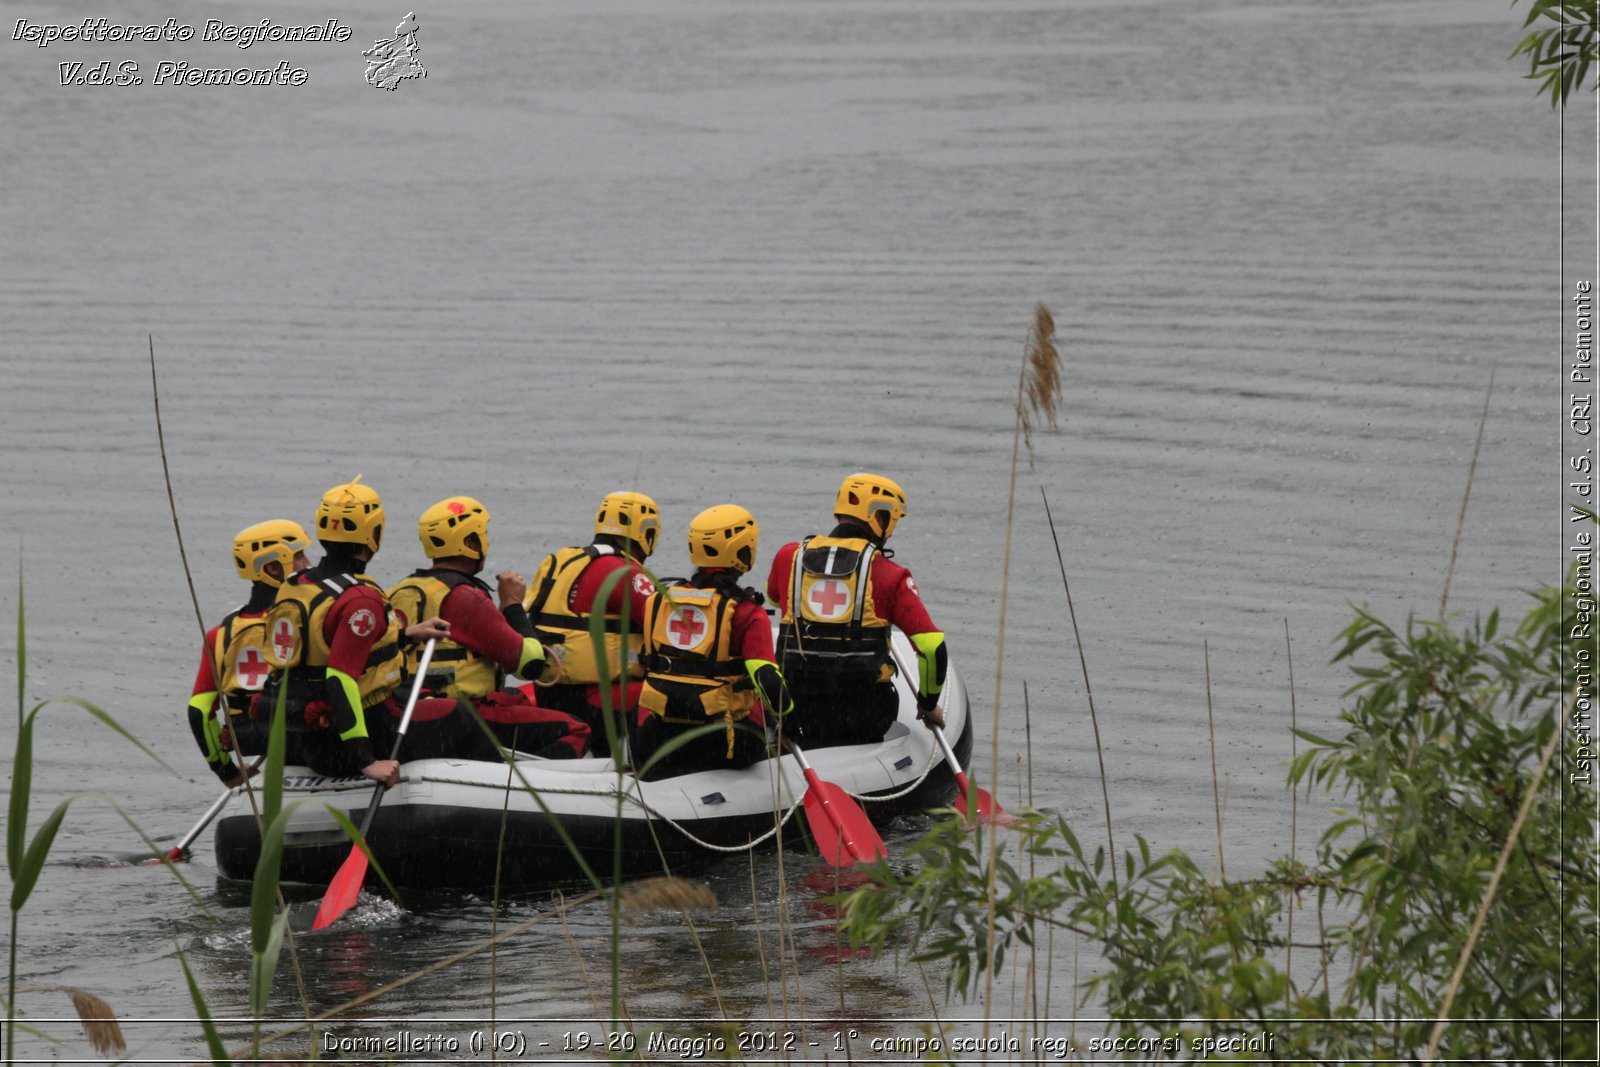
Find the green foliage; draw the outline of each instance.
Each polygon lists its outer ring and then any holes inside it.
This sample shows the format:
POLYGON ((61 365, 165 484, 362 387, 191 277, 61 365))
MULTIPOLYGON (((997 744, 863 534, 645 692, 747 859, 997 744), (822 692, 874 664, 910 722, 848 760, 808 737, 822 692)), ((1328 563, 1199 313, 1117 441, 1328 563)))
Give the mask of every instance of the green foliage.
MULTIPOLYGON (((845 898, 845 929, 853 944, 898 945, 908 929, 914 959, 945 961, 950 988, 970 996, 978 990, 988 955, 992 908, 995 971, 1047 927, 1073 931, 1098 947, 1105 965, 1085 983, 1084 1000, 1102 1002, 1123 1037, 1172 1037, 1154 1020, 1173 1020, 1183 1036, 1168 1053, 1193 1052, 1183 1020, 1221 1020, 1275 1031, 1273 1058, 1335 1060, 1422 1054, 1489 881, 1553 730, 1564 730, 1579 643, 1561 612, 1574 591, 1570 588, 1542 592, 1520 626, 1507 634, 1497 612, 1462 628, 1413 620, 1397 630, 1363 609, 1341 636, 1335 661, 1348 662, 1357 681, 1347 693, 1343 736, 1331 739, 1300 731, 1307 745, 1289 771, 1290 786, 1333 792, 1348 813, 1325 833, 1309 866, 1283 857, 1249 881, 1215 881, 1181 850, 1155 857, 1143 839, 1114 865, 1098 847, 1091 855, 1064 819, 1031 814, 999 843, 992 903, 986 891, 988 843, 965 832, 957 819, 940 824, 909 851, 910 867, 873 867, 871 883, 845 898), (1294 908, 1295 974, 1286 973, 1290 907, 1294 908)), ((1443 1058, 1594 1058, 1597 1002, 1595 808, 1592 784, 1575 785, 1563 771, 1543 776, 1458 990, 1438 1054, 1443 1058)))
POLYGON ((1510 57, 1527 56, 1529 63, 1528 79, 1537 81, 1539 95, 1549 95, 1552 107, 1565 104, 1571 93, 1585 81, 1590 65, 1597 57, 1596 12, 1593 0, 1532 0, 1523 28, 1534 27, 1513 50, 1510 57))

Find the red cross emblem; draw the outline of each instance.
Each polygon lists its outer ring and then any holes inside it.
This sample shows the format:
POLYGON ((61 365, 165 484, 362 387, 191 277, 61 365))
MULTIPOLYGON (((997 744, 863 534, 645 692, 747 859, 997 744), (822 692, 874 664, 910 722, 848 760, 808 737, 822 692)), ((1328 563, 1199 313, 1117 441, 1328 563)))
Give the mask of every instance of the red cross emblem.
POLYGON ((655 591, 655 587, 648 577, 639 573, 635 573, 632 579, 632 587, 639 595, 646 596, 652 595, 655 591))
POLYGON ((465 513, 466 509, 464 505, 457 501, 452 500, 446 505, 448 510, 455 515, 460 515, 465 513))
POLYGON ((240 652, 235 661, 235 672, 246 690, 259 690, 270 669, 257 648, 248 646, 240 652))
POLYGON ((813 585, 807 595, 807 601, 821 619, 833 619, 842 616, 849 608, 851 597, 849 588, 842 583, 831 579, 813 585))
POLYGON ((271 640, 280 660, 285 663, 291 662, 296 651, 297 641, 296 635, 293 627, 287 619, 280 619, 274 624, 271 640))
POLYGON ((358 637, 365 638, 369 636, 375 631, 377 624, 375 613, 371 609, 365 608, 360 608, 349 616, 348 625, 350 630, 358 637))
POLYGON ((676 610, 668 624, 669 639, 674 646, 683 649, 689 649, 698 643, 699 638, 707 631, 707 625, 704 613, 693 607, 685 606, 676 610))

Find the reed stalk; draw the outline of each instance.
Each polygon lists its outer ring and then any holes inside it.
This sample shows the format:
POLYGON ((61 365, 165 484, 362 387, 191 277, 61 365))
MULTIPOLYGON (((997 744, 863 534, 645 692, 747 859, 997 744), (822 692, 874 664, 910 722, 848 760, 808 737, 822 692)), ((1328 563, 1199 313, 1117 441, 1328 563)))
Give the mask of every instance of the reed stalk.
POLYGON ((1423 1059, 1424 1064, 1434 1062, 1452 1006, 1511 855, 1516 846, 1526 819, 1534 804, 1538 791, 1554 755, 1565 735, 1558 723, 1570 721, 1577 699, 1581 696, 1583 688, 1579 683, 1568 698, 1561 718, 1553 729, 1522 799, 1517 813, 1485 888, 1467 938, 1461 949, 1435 1021, 1423 1059))
POLYGON ((557 898, 562 902, 558 906, 562 926, 563 938, 572 954, 578 969, 579 978, 590 1000, 591 1006, 597 1017, 601 1014, 602 1008, 580 948, 577 943, 568 921, 565 896, 558 891, 557 898))
MULTIPOLYGON (((1298 755, 1297 712, 1296 691, 1292 661, 1292 647, 1287 616, 1284 620, 1286 655, 1288 669, 1291 716, 1291 767, 1296 765, 1298 755)), ((1290 1006, 1290 991, 1293 985, 1292 956, 1296 889, 1292 884, 1286 890, 1287 925, 1285 975, 1289 980, 1285 986, 1285 1005, 1286 1013, 1290 1006)), ((1291 784, 1291 869, 1297 869, 1298 790, 1291 784)))
POLYGON ((758 893, 753 851, 746 851, 747 866, 750 877, 752 925, 755 935, 756 949, 763 979, 763 989, 766 996, 769 1016, 780 1018, 787 1022, 788 1017, 786 989, 782 995, 783 1013, 780 1017, 772 999, 772 981, 765 940, 762 934, 758 893))
MULTIPOLYGON (((991 743, 990 780, 998 782, 1000 721, 1005 637, 1014 524, 1016 488, 1021 447, 1026 442, 1031 458, 1033 417, 1042 414, 1050 427, 1055 428, 1057 405, 1061 394, 1060 357, 1054 343, 1054 320, 1046 306, 1040 302, 1034 309, 1033 321, 1024 344, 1014 407, 1015 413, 1006 516, 997 640, 991 743)), ((983 1036, 988 1039, 993 990, 997 893, 998 834, 990 832, 986 870, 987 925, 983 1036)))
POLYGON ((1212 693, 1209 659, 1209 640, 1203 642, 1205 669, 1206 702, 1208 717, 1208 737, 1210 752, 1214 806, 1220 880, 1225 883, 1226 877, 1222 812, 1217 770, 1212 693))
MULTIPOLYGON (((156 358, 153 345, 153 334, 147 334, 152 399, 163 478, 180 559, 202 643, 204 645, 207 631, 187 555, 176 505, 167 452, 165 446, 163 421, 161 416, 156 358)), ((302 1007, 308 1019, 312 1016, 310 1002, 299 960, 295 935, 286 922, 284 938, 289 950, 291 965, 302 1007)), ((259 834, 265 835, 265 826, 256 800, 251 773, 244 771, 245 793, 256 821, 259 834)), ((227 698, 221 683, 221 663, 212 663, 213 681, 218 696, 217 708, 224 717, 230 714, 227 698)), ((288 904, 279 889, 277 904, 279 912, 288 915, 288 904)))
MULTIPOLYGON (((1476 435, 1475 445, 1464 490, 1440 602, 1440 621, 1443 622, 1459 545, 1464 533, 1464 525, 1473 484, 1498 362, 1492 365, 1476 435)), ((1356 980, 1364 965, 1373 937, 1373 920, 1378 903, 1374 895, 1367 912, 1367 930, 1355 956, 1347 979, 1343 1003, 1347 1006, 1352 1000, 1356 991, 1356 980)), ((1420 721, 1413 733, 1402 770, 1409 770, 1409 762, 1420 744, 1420 721)), ((1382 863, 1387 864, 1392 856, 1395 848, 1394 838, 1391 834, 1386 842, 1382 863)))
POLYGON ((1444 618, 1459 547, 1463 534, 1465 521, 1477 464, 1480 453, 1498 362, 1492 364, 1479 421, 1474 447, 1450 553, 1439 609, 1440 619, 1444 618))
POLYGON ((1108 842, 1108 860, 1111 864, 1111 868, 1115 873, 1117 852, 1114 842, 1113 824, 1102 741, 1098 723, 1098 717, 1081 637, 1057 531, 1046 493, 1041 486, 1041 494, 1059 565, 1082 676, 1084 681, 1086 698, 1090 714, 1100 778, 1108 842))
MULTIPOLYGON (((513 778, 512 769, 520 731, 513 730, 511 751, 507 756, 507 777, 503 795, 502 816, 497 840, 495 873, 491 909, 491 940, 498 929, 504 854, 509 818, 509 803, 513 778)), ((496 945, 490 949, 490 1034, 497 1032, 497 1005, 498 953, 496 945)), ((491 1041, 491 1062, 498 1062, 498 1044, 491 1041)))

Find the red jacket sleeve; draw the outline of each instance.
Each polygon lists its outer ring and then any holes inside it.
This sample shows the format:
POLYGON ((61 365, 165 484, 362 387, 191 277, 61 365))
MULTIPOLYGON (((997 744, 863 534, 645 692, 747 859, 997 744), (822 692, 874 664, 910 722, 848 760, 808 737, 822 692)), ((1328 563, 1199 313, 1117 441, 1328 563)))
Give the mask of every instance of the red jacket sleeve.
POLYGON ((388 604, 379 591, 366 585, 357 585, 343 592, 329 610, 324 625, 324 636, 330 644, 329 668, 338 670, 357 680, 365 672, 367 660, 373 646, 387 628, 388 604))
POLYGON ((628 577, 618 580, 607 597, 606 610, 608 614, 620 614, 625 600, 631 604, 632 627, 637 630, 641 624, 648 599, 656 590, 649 578, 634 564, 618 556, 602 556, 587 567, 574 586, 571 604, 573 610, 581 614, 593 613, 595 599, 607 578, 620 567, 629 570, 628 577))
POLYGON ((779 549, 770 568, 766 587, 768 600, 779 610, 780 614, 786 609, 789 590, 792 580, 793 559, 798 547, 798 543, 790 542, 779 549))
POLYGON ((933 622, 920 598, 920 594, 908 569, 882 557, 876 557, 872 561, 870 579, 872 583, 875 608, 878 614, 909 635, 940 631, 939 627, 933 622))
POLYGON ((515 672, 521 662, 524 638, 506 620, 489 595, 475 586, 461 584, 451 591, 442 602, 441 615, 451 626, 451 640, 493 661, 507 672, 515 672))
POLYGON ((218 677, 212 657, 212 652, 220 627, 214 627, 206 632, 202 648, 202 653, 191 696, 197 696, 218 691, 218 677))
POLYGON ((774 661, 775 656, 770 619, 763 608, 750 602, 742 602, 735 608, 732 626, 732 642, 738 658, 774 661))

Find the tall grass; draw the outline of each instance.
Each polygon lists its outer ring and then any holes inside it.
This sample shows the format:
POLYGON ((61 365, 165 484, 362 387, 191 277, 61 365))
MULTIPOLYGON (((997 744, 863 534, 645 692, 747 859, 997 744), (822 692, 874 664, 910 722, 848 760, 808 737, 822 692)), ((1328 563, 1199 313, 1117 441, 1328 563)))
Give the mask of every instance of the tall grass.
MULTIPOLYGON (((55 807, 29 839, 28 824, 33 788, 34 731, 40 712, 53 702, 81 707, 163 767, 167 765, 99 707, 78 697, 52 697, 28 708, 26 694, 27 652, 24 566, 18 558, 16 640, 18 733, 14 751, 5 831, 7 872, 11 887, 8 903, 9 940, 7 954, 5 1056, 7 1065, 15 1063, 19 921, 21 913, 39 882, 51 849, 71 805, 84 794, 70 795, 55 807)), ((51 986, 69 995, 93 1047, 98 1051, 120 1051, 126 1047, 110 1007, 94 995, 72 987, 51 986)), ((149 838, 133 826, 148 843, 149 838)))
MULTIPOLYGON (((996 644, 996 658, 991 735, 990 781, 998 782, 1000 722, 1006 625, 1015 511, 1016 487, 1022 446, 1026 444, 1031 459, 1034 421, 1041 418, 1053 429, 1057 423, 1057 406, 1061 396, 1060 356, 1055 346, 1055 326, 1053 316, 1042 302, 1037 305, 1024 344, 1014 405, 1013 443, 1011 453, 996 644)), ((990 832, 985 894, 989 902, 986 940, 990 950, 986 968, 984 1039, 989 1037, 989 1006, 992 1001, 994 967, 996 883, 999 834, 990 832)))

